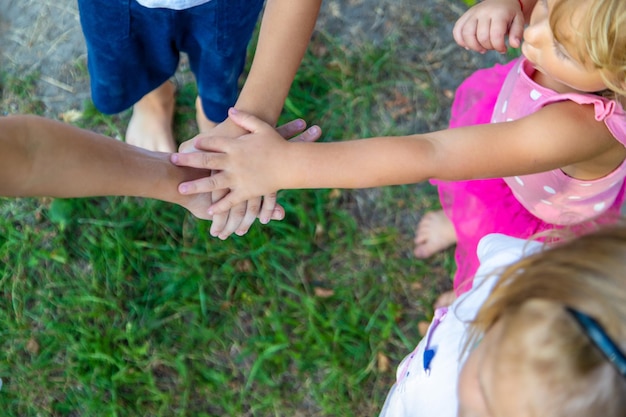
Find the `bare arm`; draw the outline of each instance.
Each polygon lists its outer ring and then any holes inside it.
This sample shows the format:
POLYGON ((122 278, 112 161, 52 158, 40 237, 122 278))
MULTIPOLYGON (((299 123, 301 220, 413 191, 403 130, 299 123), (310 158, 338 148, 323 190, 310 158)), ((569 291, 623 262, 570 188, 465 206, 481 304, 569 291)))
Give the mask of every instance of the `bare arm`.
POLYGON ((210 152, 199 155, 173 155, 173 161, 177 164, 218 169, 223 171, 212 178, 181 184, 180 192, 191 193, 223 188, 232 190, 228 197, 213 207, 215 212, 226 209, 240 199, 272 189, 315 188, 361 188, 421 182, 433 178, 452 180, 487 178, 527 174, 561 168, 570 175, 588 179, 605 175, 619 165, 626 155, 623 146, 614 139, 603 123, 595 120, 592 107, 569 102, 550 105, 528 117, 512 122, 480 125, 416 135, 358 140, 328 143, 287 143, 274 133, 272 128, 252 116, 240 112, 232 113, 230 117, 253 133, 233 141, 220 138, 201 138, 195 145, 210 152))
POLYGON ((177 185, 181 182, 204 177, 207 171, 174 166, 169 161, 169 154, 147 151, 95 133, 59 122, 36 116, 17 115, 0 118, 0 195, 14 197, 42 196, 65 197, 104 196, 125 195, 158 199, 182 205, 199 217, 207 218, 206 208, 211 201, 202 195, 191 198, 179 195, 177 185))
MULTIPOLYGON (((265 5, 258 42, 250 71, 237 101, 236 106, 258 117, 271 125, 275 125, 281 112, 296 72, 304 55, 318 16, 321 0, 268 0, 265 5)), ((263 201, 258 197, 251 200, 243 201, 229 213, 224 213, 214 216, 210 231, 212 235, 225 239, 233 233, 244 235, 258 215, 262 223, 268 223, 276 210, 282 212, 282 208, 276 205, 276 189, 263 195, 263 201)), ((203 133, 235 138, 247 132, 228 119, 209 132, 203 133)), ((190 140, 180 146, 181 151, 193 150, 190 140)), ((212 196, 216 200, 222 197, 223 191, 215 190, 212 196)))
MULTIPOLYGON (((271 125, 275 125, 281 113, 286 98, 306 50, 316 22, 322 0, 268 0, 264 9, 259 36, 250 71, 246 78, 244 85, 236 103, 237 108, 252 114, 271 125)), ((218 133, 236 137, 246 132, 228 118, 218 128, 218 133)), ((188 144, 184 144, 181 150, 185 150, 188 144)))
POLYGON ((305 53, 319 13, 321 0, 267 0, 261 24, 258 43, 250 71, 236 105, 240 109, 251 113, 270 124, 274 125, 277 121, 297 70, 305 53))

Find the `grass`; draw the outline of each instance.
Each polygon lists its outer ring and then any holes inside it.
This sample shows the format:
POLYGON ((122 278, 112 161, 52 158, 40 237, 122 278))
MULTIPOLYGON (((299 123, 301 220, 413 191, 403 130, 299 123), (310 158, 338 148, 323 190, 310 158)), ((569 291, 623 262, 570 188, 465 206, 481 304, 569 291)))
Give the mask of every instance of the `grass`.
MULTIPOLYGON (((281 192, 280 199, 287 212, 286 220, 265 226, 256 224, 246 236, 220 241, 209 237, 209 223, 196 220, 181 208, 157 201, 128 198, 51 199, 0 199, 0 277, 0 408, 5 416, 334 416, 376 415, 394 378, 395 366, 419 339, 417 323, 431 315, 431 303, 452 266, 448 253, 423 263, 410 256, 412 235, 410 216, 438 204, 430 188, 407 186, 364 191, 326 190, 281 192)), ((350 50, 322 33, 312 43, 285 107, 284 121, 298 116, 323 126, 326 139, 401 133, 401 126, 415 114, 414 97, 424 97, 421 106, 437 106, 426 74, 394 61, 395 47, 392 43, 350 50)), ((33 97, 35 74, 20 78, 3 76, 2 103, 4 112, 41 112, 41 104, 33 97)), ((112 117, 101 115, 87 102, 79 125, 119 137, 124 130, 128 114, 112 117)), ((186 85, 180 93, 176 126, 179 137, 192 136, 194 85, 186 85)))

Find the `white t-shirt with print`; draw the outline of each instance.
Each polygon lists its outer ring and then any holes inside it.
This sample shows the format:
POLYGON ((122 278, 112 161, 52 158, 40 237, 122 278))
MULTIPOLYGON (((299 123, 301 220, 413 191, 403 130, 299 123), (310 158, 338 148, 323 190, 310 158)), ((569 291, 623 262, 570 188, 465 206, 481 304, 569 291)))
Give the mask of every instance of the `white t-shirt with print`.
POLYGON ((201 5, 210 1, 211 0, 135 0, 140 4, 145 7, 152 8, 164 8, 176 10, 182 10, 201 5))
POLYGON ((491 234, 482 238, 478 246, 477 253, 481 264, 476 274, 473 288, 455 301, 435 326, 435 319, 431 324, 427 334, 420 342, 412 353, 403 359, 397 369, 397 380, 389 392, 379 417, 456 417, 458 408, 457 389, 458 375, 468 355, 463 353, 467 336, 468 324, 476 315, 497 281, 497 277, 503 268, 536 251, 541 247, 541 243, 514 238, 500 234, 491 234), (435 354, 431 361, 428 372, 424 368, 424 352, 428 343, 428 349, 435 349, 435 354))

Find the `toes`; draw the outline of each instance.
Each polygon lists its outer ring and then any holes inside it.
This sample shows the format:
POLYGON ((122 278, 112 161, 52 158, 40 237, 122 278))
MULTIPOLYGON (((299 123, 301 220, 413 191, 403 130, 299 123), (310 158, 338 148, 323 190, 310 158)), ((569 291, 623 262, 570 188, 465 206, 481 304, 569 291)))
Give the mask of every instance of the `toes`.
POLYGON ((430 257, 436 253, 438 252, 438 250, 434 250, 428 245, 428 241, 426 243, 419 245, 416 246, 414 250, 414 254, 416 258, 421 259, 425 259, 430 257))
POLYGON ((425 259, 429 257, 431 257, 427 254, 423 253, 423 252, 420 248, 416 248, 413 253, 414 253, 414 256, 419 259, 425 259))

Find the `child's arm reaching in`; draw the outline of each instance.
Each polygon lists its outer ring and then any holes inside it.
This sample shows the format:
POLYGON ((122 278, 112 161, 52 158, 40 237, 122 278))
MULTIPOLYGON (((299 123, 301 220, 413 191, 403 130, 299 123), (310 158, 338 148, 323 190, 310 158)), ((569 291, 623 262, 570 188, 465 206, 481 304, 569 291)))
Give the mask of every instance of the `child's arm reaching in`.
POLYGON ((232 206, 255 196, 282 189, 325 188, 362 188, 415 183, 434 178, 446 180, 463 180, 521 175, 561 168, 566 174, 582 179, 598 178, 610 172, 621 163, 626 155, 625 147, 616 141, 603 123, 596 121, 591 107, 569 102, 551 104, 531 115, 512 122, 479 125, 409 136, 385 137, 326 143, 296 143, 284 141, 270 126, 251 115, 231 109, 230 118, 251 132, 235 140, 217 137, 198 137, 194 145, 207 153, 173 154, 172 161, 178 165, 220 170, 221 172, 209 178, 183 183, 178 187, 182 194, 191 194, 226 188, 230 190, 224 198, 210 207, 210 214, 228 211, 232 206))
POLYGON ((457 20, 453 30, 453 36, 456 42, 462 47, 482 53, 488 50, 495 50, 504 54, 507 50, 505 39, 508 35, 510 47, 516 48, 520 47, 525 24, 537 0, 483 0, 472 7, 457 20))
POLYGON ((169 162, 169 154, 145 150, 96 133, 42 117, 26 115, 0 117, 0 195, 10 197, 50 196, 55 197, 118 196, 124 195, 157 199, 181 205, 200 218, 209 219, 206 209, 212 201, 206 194, 198 194, 193 198, 181 197, 176 188, 179 181, 187 181, 204 177, 206 170, 176 167, 169 162))
MULTIPOLYGON (((308 44, 316 22, 322 0, 267 0, 263 14, 258 42, 250 70, 236 104, 238 108, 253 114, 271 125, 275 125, 282 110, 284 102, 308 44)), ((242 202, 228 213, 215 216, 210 231, 211 235, 224 239, 234 233, 244 235, 257 217, 264 223, 268 223, 276 205, 275 190, 261 198, 256 196, 252 200, 242 202)), ((246 132, 227 118, 226 120, 208 132, 202 132, 206 135, 236 138, 246 132)), ((179 149, 184 152, 192 150, 191 141, 186 141, 179 149)), ((214 192, 213 198, 217 201, 222 196, 222 192, 214 192)))
MULTIPOLYGON (((123 142, 60 122, 36 116, 18 115, 0 117, 0 195, 10 197, 48 196, 55 197, 118 196, 124 195, 157 199, 181 205, 199 218, 210 219, 207 209, 211 203, 210 194, 187 196, 179 194, 177 187, 181 181, 189 181, 206 177, 207 170, 175 166, 169 160, 170 154, 151 151, 129 145, 123 142)), ((278 129, 278 134, 290 137, 302 131, 304 122, 287 124, 278 129)), ((316 140, 305 133, 298 140, 316 140)), ((277 218, 282 218, 284 213, 276 212, 277 218)))

